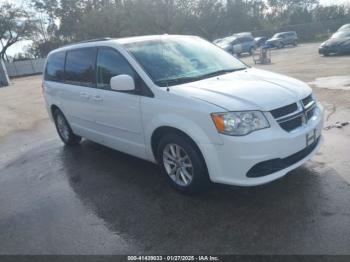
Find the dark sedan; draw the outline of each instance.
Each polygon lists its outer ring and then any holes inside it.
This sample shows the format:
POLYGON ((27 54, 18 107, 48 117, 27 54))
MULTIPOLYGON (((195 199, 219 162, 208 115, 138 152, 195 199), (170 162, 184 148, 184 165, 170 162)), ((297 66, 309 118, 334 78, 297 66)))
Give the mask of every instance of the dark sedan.
POLYGON ((348 30, 350 30, 350 22, 349 24, 345 24, 338 29, 337 32, 348 30))
POLYGON ((323 56, 327 56, 331 54, 341 54, 350 53, 350 30, 346 31, 340 31, 333 34, 331 38, 320 45, 319 49, 319 53, 325 55, 323 56))

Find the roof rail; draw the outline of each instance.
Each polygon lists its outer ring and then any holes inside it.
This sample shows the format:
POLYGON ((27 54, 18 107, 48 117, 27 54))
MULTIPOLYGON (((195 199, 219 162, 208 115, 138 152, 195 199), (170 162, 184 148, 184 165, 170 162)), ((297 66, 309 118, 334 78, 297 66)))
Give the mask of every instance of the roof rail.
POLYGON ((100 38, 85 40, 77 43, 75 44, 85 43, 92 42, 103 41, 107 41, 113 39, 109 37, 103 37, 105 38, 100 38))
POLYGON ((92 42, 105 41, 111 40, 113 39, 109 37, 105 37, 103 38, 99 38, 86 40, 74 43, 71 43, 63 46, 61 47, 66 47, 75 45, 79 44, 92 42))

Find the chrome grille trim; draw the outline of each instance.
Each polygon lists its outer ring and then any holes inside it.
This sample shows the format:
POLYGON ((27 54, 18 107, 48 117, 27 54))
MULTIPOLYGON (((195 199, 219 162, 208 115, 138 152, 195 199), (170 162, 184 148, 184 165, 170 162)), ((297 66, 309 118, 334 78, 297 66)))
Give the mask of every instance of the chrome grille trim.
MULTIPOLYGON (((295 103, 297 106, 297 110, 286 115, 285 115, 278 117, 274 117, 281 128, 288 132, 290 132, 308 123, 309 120, 313 117, 314 113, 309 111, 313 111, 316 107, 317 106, 316 102, 311 94, 305 98, 295 103), (295 122, 297 118, 300 118, 300 125, 299 122, 295 122), (287 129, 288 123, 289 122, 291 123, 287 129)), ((284 108, 286 107, 282 107, 277 109, 271 111, 271 112, 275 112, 279 110, 284 108)))
POLYGON ((307 109, 311 107, 314 107, 315 103, 316 104, 314 100, 310 102, 306 105, 304 105, 304 108, 307 109))
POLYGON ((286 117, 281 118, 283 119, 276 119, 278 123, 283 123, 294 119, 303 115, 303 112, 301 111, 296 113, 295 112, 292 116, 286 117))

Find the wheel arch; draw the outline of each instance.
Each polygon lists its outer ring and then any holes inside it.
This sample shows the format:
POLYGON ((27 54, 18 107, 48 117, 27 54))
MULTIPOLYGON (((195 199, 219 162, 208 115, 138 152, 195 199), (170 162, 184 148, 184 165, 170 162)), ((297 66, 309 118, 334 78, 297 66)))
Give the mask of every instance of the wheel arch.
POLYGON ((157 150, 158 144, 162 136, 163 136, 170 133, 174 133, 179 135, 187 139, 195 148, 204 162, 206 168, 207 168, 207 164, 206 163, 205 158, 199 146, 191 136, 185 132, 177 128, 169 126, 160 126, 154 130, 151 136, 151 147, 153 155, 155 160, 158 161, 157 150))
POLYGON ((50 112, 53 117, 55 111, 58 110, 60 110, 62 112, 61 110, 57 105, 53 104, 50 106, 50 112))

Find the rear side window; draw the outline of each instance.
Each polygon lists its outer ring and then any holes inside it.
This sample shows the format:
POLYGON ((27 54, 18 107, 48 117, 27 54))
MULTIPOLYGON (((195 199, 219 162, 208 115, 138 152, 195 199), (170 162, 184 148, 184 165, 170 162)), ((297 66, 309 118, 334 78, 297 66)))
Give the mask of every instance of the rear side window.
POLYGON ((134 71, 124 57, 118 52, 109 48, 102 48, 98 50, 97 65, 97 87, 104 89, 110 89, 110 79, 114 76, 125 74, 129 75, 135 79, 135 75, 134 71))
POLYGON ((50 81, 64 82, 64 68, 65 56, 65 52, 56 52, 58 53, 51 54, 48 58, 46 66, 45 75, 45 80, 50 81))
POLYGON ((95 66, 96 52, 96 48, 84 48, 82 49, 72 50, 67 52, 66 60, 65 73, 65 81, 70 84, 77 85, 92 87, 95 85, 95 66))

